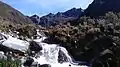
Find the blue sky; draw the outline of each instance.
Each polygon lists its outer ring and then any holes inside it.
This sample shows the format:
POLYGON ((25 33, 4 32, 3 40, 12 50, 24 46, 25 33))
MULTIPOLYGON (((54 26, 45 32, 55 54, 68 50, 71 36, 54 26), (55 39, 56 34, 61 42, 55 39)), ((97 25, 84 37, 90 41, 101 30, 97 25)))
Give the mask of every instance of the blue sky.
POLYGON ((36 14, 40 16, 47 15, 45 14, 52 13, 63 12, 70 9, 74 7, 79 8, 80 8, 80 7, 84 9, 88 7, 88 5, 94 0, 1 0, 15 8, 21 12, 26 15, 31 15, 36 14))

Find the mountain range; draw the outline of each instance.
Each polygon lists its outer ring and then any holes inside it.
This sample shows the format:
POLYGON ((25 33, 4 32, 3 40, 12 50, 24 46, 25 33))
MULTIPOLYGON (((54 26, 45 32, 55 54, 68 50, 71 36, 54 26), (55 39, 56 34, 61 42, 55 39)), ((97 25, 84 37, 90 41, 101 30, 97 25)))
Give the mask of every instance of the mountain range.
POLYGON ((88 8, 84 10, 80 8, 73 8, 67 11, 63 12, 59 12, 55 14, 50 13, 44 16, 40 17, 38 15, 28 16, 24 16, 22 13, 8 5, 0 1, 0 19, 2 23, 5 22, 3 23, 8 22, 6 23, 10 22, 14 23, 12 24, 19 23, 19 24, 30 23, 28 22, 38 24, 44 27, 55 26, 55 25, 71 21, 75 20, 81 17, 81 16, 85 16, 96 17, 106 15, 104 14, 110 11, 116 12, 120 12, 120 3, 119 5, 120 1, 118 0, 113 0, 115 1, 111 0, 94 0, 88 7, 88 8))
POLYGON ((77 19, 82 16, 86 16, 95 17, 104 16, 105 14, 106 13, 110 11, 115 12, 120 12, 120 3, 119 5, 120 1, 120 0, 94 0, 88 7, 88 8, 84 10, 80 8, 76 9, 76 8, 71 9, 65 12, 59 12, 56 14, 49 13, 49 14, 42 17, 40 17, 36 15, 31 16, 30 19, 35 23, 37 23, 43 26, 47 27, 53 25, 59 24, 60 23, 64 23, 72 20, 72 21, 76 19, 77 19))
POLYGON ((39 24, 43 26, 48 27, 52 25, 53 26, 60 23, 64 23, 68 21, 77 19, 78 18, 82 15, 82 9, 81 8, 75 9, 77 8, 73 8, 65 12, 59 12, 56 14, 49 13, 49 14, 42 17, 40 17, 36 15, 31 16, 30 19, 35 23, 39 24))

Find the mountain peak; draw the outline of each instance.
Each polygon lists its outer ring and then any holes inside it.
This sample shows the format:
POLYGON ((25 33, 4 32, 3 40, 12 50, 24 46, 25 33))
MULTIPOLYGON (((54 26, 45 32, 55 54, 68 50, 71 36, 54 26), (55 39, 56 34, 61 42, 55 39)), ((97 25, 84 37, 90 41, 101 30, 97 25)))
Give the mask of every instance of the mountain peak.
POLYGON ((51 13, 50 13, 47 15, 45 16, 53 17, 55 15, 51 13))

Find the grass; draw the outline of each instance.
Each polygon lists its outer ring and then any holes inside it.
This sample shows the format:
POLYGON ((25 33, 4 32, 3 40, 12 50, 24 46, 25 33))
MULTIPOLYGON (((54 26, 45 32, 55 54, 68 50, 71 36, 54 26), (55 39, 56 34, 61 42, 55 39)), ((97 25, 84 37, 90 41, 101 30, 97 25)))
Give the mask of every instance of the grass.
POLYGON ((1 59, 0 62, 0 67, 20 67, 21 65, 21 61, 19 60, 14 60, 16 61, 11 60, 7 60, 1 59))

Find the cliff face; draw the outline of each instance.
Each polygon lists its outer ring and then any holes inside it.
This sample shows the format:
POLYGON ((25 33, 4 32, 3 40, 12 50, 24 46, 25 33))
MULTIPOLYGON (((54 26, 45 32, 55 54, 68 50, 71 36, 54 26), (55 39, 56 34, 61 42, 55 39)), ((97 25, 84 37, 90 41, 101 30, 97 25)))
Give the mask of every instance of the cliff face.
POLYGON ((0 22, 3 23, 5 21, 7 21, 11 23, 11 22, 14 23, 19 23, 20 24, 32 22, 32 21, 21 13, 17 10, 6 4, 1 1, 0 2, 0 22))
POLYGON ((85 11, 85 15, 94 17, 101 16, 102 16, 106 13, 110 11, 116 12, 120 12, 120 3, 119 5, 120 1, 120 0, 94 0, 85 11))

